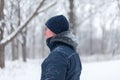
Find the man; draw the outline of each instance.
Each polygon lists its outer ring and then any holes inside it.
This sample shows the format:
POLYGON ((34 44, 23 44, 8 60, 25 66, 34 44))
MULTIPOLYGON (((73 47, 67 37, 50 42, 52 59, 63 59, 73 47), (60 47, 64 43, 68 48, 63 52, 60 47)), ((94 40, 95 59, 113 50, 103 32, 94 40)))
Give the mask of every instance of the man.
POLYGON ((81 62, 79 56, 76 51, 77 43, 72 39, 74 38, 71 33, 69 29, 69 24, 66 18, 62 15, 57 15, 59 16, 55 16, 49 19, 48 20, 45 24, 46 25, 45 34, 47 45, 50 49, 50 53, 48 57, 43 61, 42 66, 42 71, 41 80, 79 80, 81 72, 82 67, 81 66, 81 62))

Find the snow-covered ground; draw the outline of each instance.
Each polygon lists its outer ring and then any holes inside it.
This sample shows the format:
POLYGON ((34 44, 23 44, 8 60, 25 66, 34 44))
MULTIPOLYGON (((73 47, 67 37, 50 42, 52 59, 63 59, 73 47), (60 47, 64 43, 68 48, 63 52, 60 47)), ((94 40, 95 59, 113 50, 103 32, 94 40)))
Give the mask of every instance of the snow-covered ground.
POLYGON ((83 69, 81 77, 81 80, 120 80, 120 60, 113 60, 115 61, 110 61, 98 62, 84 63, 83 64, 83 69))
MULTIPOLYGON (((42 61, 43 60, 29 60, 27 61, 29 62, 25 63, 21 61, 13 61, 15 62, 6 61, 6 68, 1 70, 0 68, 0 80, 40 80, 40 72, 41 74, 40 69, 41 71, 40 66, 40 65, 42 61)), ((81 80, 120 80, 120 60, 115 60, 111 61, 97 62, 85 63, 81 63, 83 64, 83 68, 81 78, 81 80)))

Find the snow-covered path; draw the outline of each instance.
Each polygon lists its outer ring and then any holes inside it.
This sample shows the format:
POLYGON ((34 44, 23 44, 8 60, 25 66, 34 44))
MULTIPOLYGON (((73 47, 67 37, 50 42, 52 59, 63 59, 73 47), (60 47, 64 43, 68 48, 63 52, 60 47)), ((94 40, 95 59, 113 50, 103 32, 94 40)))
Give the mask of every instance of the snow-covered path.
POLYGON ((6 68, 2 70, 0 70, 0 80, 40 80, 40 64, 41 62, 37 60, 32 61, 30 60, 26 63, 19 61, 9 62, 8 60, 6 63, 6 68))
MULTIPOLYGON (((40 65, 42 61, 43 60, 30 60, 26 63, 24 63, 20 61, 16 61, 12 62, 8 61, 6 63, 6 68, 2 70, 0 68, 0 80, 40 80, 40 65)), ((83 68, 81 78, 81 80, 120 80, 120 60, 115 60, 113 61, 109 61, 99 62, 83 63, 83 68)))

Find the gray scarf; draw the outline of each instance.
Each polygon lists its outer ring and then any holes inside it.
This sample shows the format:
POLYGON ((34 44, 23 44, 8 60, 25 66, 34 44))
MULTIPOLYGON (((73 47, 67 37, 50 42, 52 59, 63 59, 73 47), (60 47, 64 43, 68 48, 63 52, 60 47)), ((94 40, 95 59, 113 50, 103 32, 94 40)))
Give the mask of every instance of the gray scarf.
POLYGON ((75 50, 77 46, 77 45, 74 35, 70 32, 72 31, 67 31, 63 32, 59 34, 55 35, 57 36, 52 37, 52 40, 51 38, 50 43, 57 42, 62 42, 73 47, 75 50))

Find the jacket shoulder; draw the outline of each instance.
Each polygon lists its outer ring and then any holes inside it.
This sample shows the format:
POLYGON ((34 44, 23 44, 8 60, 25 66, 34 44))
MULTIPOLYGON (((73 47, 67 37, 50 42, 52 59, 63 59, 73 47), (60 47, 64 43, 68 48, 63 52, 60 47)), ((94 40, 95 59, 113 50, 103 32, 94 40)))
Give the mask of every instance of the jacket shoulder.
POLYGON ((74 51, 74 50, 67 46, 62 45, 57 47, 51 52, 56 52, 57 53, 58 52, 62 54, 60 55, 62 55, 68 59, 68 58, 73 57, 71 56, 77 53, 74 51))

